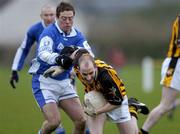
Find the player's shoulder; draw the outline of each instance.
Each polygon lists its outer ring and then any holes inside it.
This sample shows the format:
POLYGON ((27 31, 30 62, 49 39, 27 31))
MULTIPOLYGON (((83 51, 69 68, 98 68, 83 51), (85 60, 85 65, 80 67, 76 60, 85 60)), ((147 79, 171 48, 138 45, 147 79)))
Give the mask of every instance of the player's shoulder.
POLYGON ((28 31, 31 32, 38 31, 36 30, 44 29, 44 28, 41 22, 36 22, 38 23, 35 23, 29 27, 28 31))
POLYGON ((84 37, 84 34, 83 36, 82 32, 75 28, 73 28, 76 33, 76 36, 79 36, 84 37))
POLYGON ((111 78, 111 76, 109 74, 107 69, 100 67, 98 67, 98 71, 97 80, 99 80, 101 82, 106 82, 110 80, 111 78))
POLYGON ((58 30, 55 25, 55 23, 52 23, 48 25, 44 30, 45 32, 51 34, 55 34, 55 35, 59 34, 58 30))
POLYGON ((111 66, 106 63, 106 62, 96 58, 95 61, 96 66, 99 67, 103 68, 108 67, 109 67, 111 66))
POLYGON ((107 75, 108 74, 107 71, 106 67, 108 66, 104 61, 97 59, 96 58, 95 63, 98 69, 98 75, 99 73, 102 77, 102 75, 107 75))
POLYGON ((57 35, 58 33, 58 32, 53 22, 52 24, 50 24, 45 28, 44 29, 42 33, 42 34, 49 35, 53 35, 51 34, 55 35, 53 34, 57 35))
POLYGON ((30 26, 30 29, 36 29, 42 27, 43 27, 43 26, 42 22, 37 22, 33 24, 30 26))

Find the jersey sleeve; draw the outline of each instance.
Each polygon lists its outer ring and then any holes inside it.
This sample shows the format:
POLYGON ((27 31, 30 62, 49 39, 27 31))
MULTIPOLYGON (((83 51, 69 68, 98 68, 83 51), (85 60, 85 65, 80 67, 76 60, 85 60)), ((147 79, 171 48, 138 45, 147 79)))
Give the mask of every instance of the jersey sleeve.
POLYGON ((55 61, 56 57, 60 54, 54 52, 54 47, 53 49, 54 42, 52 37, 51 34, 45 33, 45 34, 43 33, 41 37, 40 36, 38 51, 38 59, 43 61, 44 62, 45 62, 51 65, 56 63, 55 61))
POLYGON ((32 29, 30 28, 26 34, 21 44, 17 50, 15 56, 15 57, 13 61, 12 70, 20 71, 23 67, 24 63, 25 60, 31 48, 35 41, 36 41, 34 36, 33 33, 32 29))
POLYGON ((101 80, 100 80, 103 90, 102 88, 102 92, 104 96, 109 103, 113 105, 121 105, 122 101, 123 101, 123 97, 122 96, 119 88, 120 88, 108 73, 104 72, 101 76, 101 80))
POLYGON ((178 16, 175 20, 172 27, 171 37, 169 45, 169 48, 167 53, 167 57, 180 57, 180 28, 179 30, 180 26, 180 16, 178 16))
POLYGON ((84 49, 88 50, 92 57, 93 56, 94 58, 94 55, 90 46, 88 43, 88 42, 84 36, 82 35, 83 34, 79 32, 79 36, 78 34, 79 38, 79 39, 77 43, 77 47, 80 48, 86 48, 84 49))

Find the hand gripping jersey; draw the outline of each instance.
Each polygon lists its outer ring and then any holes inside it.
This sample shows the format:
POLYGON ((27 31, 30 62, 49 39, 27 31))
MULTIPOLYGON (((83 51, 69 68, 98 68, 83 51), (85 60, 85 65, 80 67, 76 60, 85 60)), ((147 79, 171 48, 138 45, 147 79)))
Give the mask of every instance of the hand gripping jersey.
POLYGON ((97 77, 96 77, 94 81, 91 85, 87 83, 85 79, 84 80, 80 73, 77 67, 74 67, 74 70, 76 74, 79 79, 83 84, 85 87, 85 92, 90 92, 88 91, 96 90, 102 93, 106 100, 110 103, 114 105, 121 105, 123 98, 126 94, 125 87, 122 81, 118 76, 115 70, 109 65, 108 65, 104 62, 100 60, 95 60, 95 63, 98 69, 97 77))

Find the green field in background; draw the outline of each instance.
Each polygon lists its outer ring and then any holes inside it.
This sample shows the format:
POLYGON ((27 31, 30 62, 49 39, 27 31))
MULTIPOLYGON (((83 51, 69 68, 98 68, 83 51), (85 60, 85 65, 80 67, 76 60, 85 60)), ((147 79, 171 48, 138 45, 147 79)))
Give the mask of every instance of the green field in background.
MULTIPOLYGON (((24 69, 20 74, 20 79, 16 89, 15 90, 10 87, 9 82, 10 72, 10 68, 0 67, 0 125, 0 134, 37 134, 39 128, 40 128, 43 118, 41 113, 33 97, 31 87, 31 76, 27 73, 27 69, 24 69)), ((161 96, 161 86, 159 85, 160 77, 160 69, 161 65, 157 64, 155 67, 154 80, 154 90, 150 93, 146 93, 142 90, 141 83, 141 69, 139 65, 127 66, 123 68, 120 73, 120 76, 123 80, 126 86, 126 89, 129 97, 135 97, 145 103, 149 105, 150 109, 151 109, 159 103, 161 96)), ((180 133, 180 127, 179 123, 180 121, 179 114, 180 116, 180 111, 178 108, 175 112, 174 118, 169 121, 165 115, 152 130, 151 133, 154 134, 176 134, 180 133)), ((107 122, 104 130, 104 134, 117 134, 118 132, 115 124, 107 122)), ((67 133, 70 134, 72 129, 72 123, 62 111, 62 121, 67 133)), ((80 96, 81 100, 82 100, 83 89, 81 83, 80 85, 78 81, 78 92, 80 96)), ((147 116, 141 115, 140 114, 138 123, 140 127, 147 116)))

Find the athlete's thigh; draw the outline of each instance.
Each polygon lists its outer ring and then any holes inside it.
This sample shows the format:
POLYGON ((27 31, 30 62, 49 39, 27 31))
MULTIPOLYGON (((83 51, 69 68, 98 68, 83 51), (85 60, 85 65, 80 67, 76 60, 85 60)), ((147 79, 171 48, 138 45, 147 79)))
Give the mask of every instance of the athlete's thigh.
POLYGON ((172 105, 172 104, 175 100, 179 92, 179 91, 176 90, 172 88, 163 86, 162 93, 161 101, 161 105, 163 105, 167 106, 167 107, 172 105))
POLYGON ((82 106, 78 97, 74 97, 74 98, 65 99, 60 101, 59 104, 62 109, 67 113, 70 118, 74 121, 85 119, 85 116, 82 106))
POLYGON ((134 126, 133 122, 130 120, 127 121, 119 123, 117 123, 117 126, 119 130, 120 134, 136 134, 135 129, 136 126, 134 126))
POLYGON ((94 117, 89 117, 91 116, 86 115, 87 123, 87 125, 89 129, 91 134, 103 134, 103 129, 106 119, 107 115, 106 117, 106 114, 102 113, 104 114, 100 114, 94 117))

